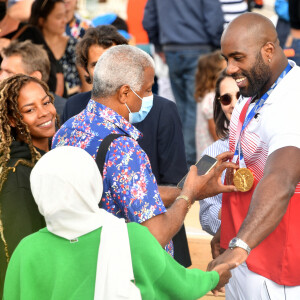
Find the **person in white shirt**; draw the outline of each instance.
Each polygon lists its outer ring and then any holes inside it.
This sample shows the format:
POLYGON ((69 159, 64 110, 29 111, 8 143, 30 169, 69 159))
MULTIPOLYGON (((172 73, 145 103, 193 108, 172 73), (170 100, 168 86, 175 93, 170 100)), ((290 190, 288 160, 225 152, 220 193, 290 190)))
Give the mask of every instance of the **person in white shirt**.
MULTIPOLYGON (((229 138, 229 149, 236 152, 233 161, 239 157, 239 166, 247 170, 247 177, 241 183, 245 184, 252 172, 253 186, 246 186, 248 190, 230 193, 222 198, 221 235, 220 247, 226 250, 208 265, 208 270, 221 263, 237 261, 241 264, 233 273, 232 279, 226 290, 226 299, 283 299, 288 300, 300 299, 300 253, 299 249, 300 223, 299 215, 300 205, 300 133, 299 102, 300 87, 299 83, 300 69, 294 62, 288 61, 279 43, 275 27, 269 19, 259 14, 246 13, 231 22, 222 35, 221 44, 222 53, 227 61, 227 73, 235 79, 242 95, 235 108, 231 118, 229 138)), ((231 182, 231 172, 226 178, 226 182, 231 182)))

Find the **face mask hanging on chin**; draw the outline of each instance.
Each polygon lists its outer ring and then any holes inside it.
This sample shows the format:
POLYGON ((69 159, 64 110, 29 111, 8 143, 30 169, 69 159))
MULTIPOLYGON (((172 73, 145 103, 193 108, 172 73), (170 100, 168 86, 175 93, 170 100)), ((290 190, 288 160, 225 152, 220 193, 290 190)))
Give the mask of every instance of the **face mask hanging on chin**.
POLYGON ((129 122, 132 124, 142 122, 146 117, 150 111, 153 105, 153 94, 149 96, 145 97, 142 98, 138 95, 131 89, 136 96, 142 101, 142 105, 139 111, 137 112, 131 112, 131 111, 126 103, 125 104, 129 112, 129 122))

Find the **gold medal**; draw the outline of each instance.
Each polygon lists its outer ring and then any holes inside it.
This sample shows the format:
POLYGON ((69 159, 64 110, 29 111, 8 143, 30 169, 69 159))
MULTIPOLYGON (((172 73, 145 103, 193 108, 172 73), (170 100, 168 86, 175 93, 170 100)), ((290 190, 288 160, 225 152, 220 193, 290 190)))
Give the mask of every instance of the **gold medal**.
POLYGON ((252 187, 254 182, 254 176, 252 172, 247 168, 239 168, 235 173, 233 179, 233 183, 238 190, 238 191, 245 192, 249 191, 252 187))

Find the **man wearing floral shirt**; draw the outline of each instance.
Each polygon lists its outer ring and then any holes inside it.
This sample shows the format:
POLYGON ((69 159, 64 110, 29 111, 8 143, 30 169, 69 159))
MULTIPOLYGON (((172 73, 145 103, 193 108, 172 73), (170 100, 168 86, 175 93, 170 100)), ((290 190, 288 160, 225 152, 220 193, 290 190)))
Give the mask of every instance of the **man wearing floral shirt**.
MULTIPOLYGON (((228 163, 222 164, 214 175, 210 174, 200 177, 194 173, 194 177, 190 180, 191 184, 184 188, 181 194, 179 189, 172 187, 165 187, 165 191, 161 190, 165 204, 179 196, 175 202, 166 210, 157 187, 155 176, 153 175, 148 157, 136 141, 142 134, 127 121, 133 119, 135 114, 142 111, 142 98, 152 96, 152 87, 154 79, 154 63, 150 56, 138 48, 126 45, 121 45, 110 48, 100 57, 95 68, 93 84, 92 97, 84 111, 67 121, 56 134, 53 140, 53 147, 68 145, 83 148, 95 158, 101 141, 109 134, 114 133, 127 135, 114 140, 108 149, 103 170, 103 190, 102 207, 118 217, 145 225, 156 238, 162 246, 166 246, 181 226, 188 209, 195 199, 202 199, 209 195, 233 190, 232 186, 224 186, 216 183, 221 171, 228 163), (212 184, 207 184, 209 180, 212 184)), ((168 252, 172 254, 172 244, 169 244, 168 252)))

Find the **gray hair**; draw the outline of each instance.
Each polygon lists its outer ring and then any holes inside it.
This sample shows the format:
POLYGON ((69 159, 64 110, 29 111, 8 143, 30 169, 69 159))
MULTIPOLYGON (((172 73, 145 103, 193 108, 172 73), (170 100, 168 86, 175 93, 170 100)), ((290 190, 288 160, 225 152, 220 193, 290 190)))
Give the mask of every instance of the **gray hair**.
POLYGON ((7 47, 3 49, 3 55, 6 57, 10 57, 16 55, 20 56, 22 60, 22 66, 27 75, 29 75, 36 71, 40 72, 42 76, 42 80, 45 82, 48 82, 50 73, 50 63, 48 55, 46 51, 42 45, 35 44, 28 40, 21 42, 15 40, 10 43, 7 47))
POLYGON ((115 94, 122 85, 129 85, 134 91, 140 91, 141 88, 144 82, 144 70, 149 67, 154 69, 154 62, 150 55, 136 47, 128 45, 117 45, 119 46, 114 46, 107 50, 99 59, 95 67, 94 73, 92 95, 93 98, 106 98, 115 94))

